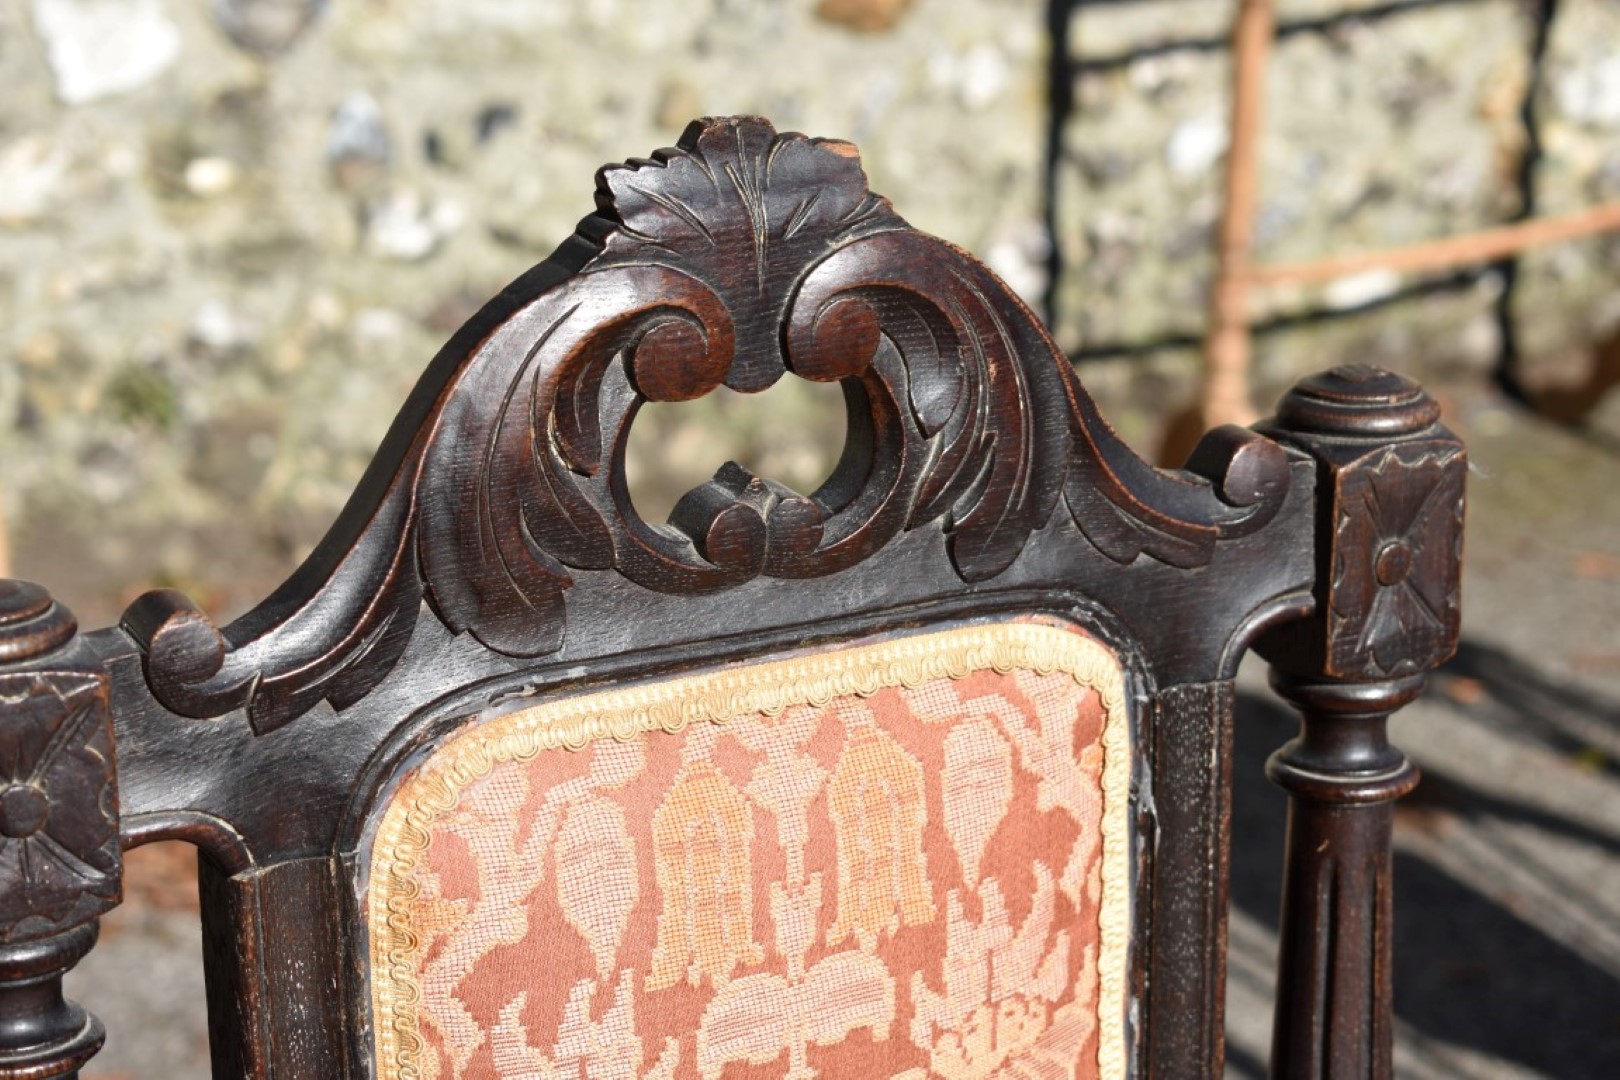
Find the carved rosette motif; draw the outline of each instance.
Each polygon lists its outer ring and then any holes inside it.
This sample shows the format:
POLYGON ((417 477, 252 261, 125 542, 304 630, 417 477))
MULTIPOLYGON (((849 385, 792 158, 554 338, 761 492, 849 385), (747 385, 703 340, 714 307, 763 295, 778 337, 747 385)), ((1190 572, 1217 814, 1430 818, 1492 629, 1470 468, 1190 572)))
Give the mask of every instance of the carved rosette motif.
POLYGON ((62 978, 95 944, 98 917, 121 900, 121 853, 106 670, 76 637, 77 624, 72 614, 35 583, 0 578, 0 1077, 73 1076, 100 1048, 106 1035, 99 1021, 62 995, 62 978))
POLYGON ((0 944, 46 936, 83 922, 117 904, 121 895, 116 793, 104 688, 99 677, 76 672, 0 674, 0 847, 0 944))
POLYGON ((1317 461, 1319 498, 1318 617, 1263 639, 1259 647, 1271 662, 1290 672, 1337 679, 1389 679, 1430 670, 1453 654, 1460 632, 1460 573, 1467 463, 1464 445, 1439 422, 1439 406, 1416 382, 1366 365, 1348 365, 1311 377, 1294 388, 1280 404, 1277 417, 1261 428, 1311 455, 1317 461))
POLYGON ((1460 557, 1466 464, 1459 448, 1420 444, 1386 448, 1340 474, 1328 634, 1334 670, 1387 678, 1428 670, 1452 652, 1460 630, 1460 557))
POLYGON ((1255 434, 1228 428, 1181 475, 1154 471, 1117 440, 1038 321, 1001 281, 965 252, 910 228, 885 199, 870 192, 853 145, 776 131, 765 120, 745 117, 694 122, 675 148, 598 173, 597 208, 552 258, 512 284, 451 340, 422 380, 339 524, 296 577, 259 609, 221 631, 178 593, 149 593, 127 612, 124 625, 143 643, 153 694, 175 712, 206 718, 244 707, 258 732, 281 726, 324 698, 340 709, 370 691, 404 651, 423 599, 448 627, 512 657, 546 656, 563 645, 566 595, 576 571, 613 569, 652 591, 688 593, 721 590, 758 576, 816 578, 864 561, 905 529, 942 528, 957 572, 972 582, 1003 573, 1060 502, 1102 555, 1123 563, 1144 555, 1184 569, 1207 564, 1219 539, 1260 529, 1282 505, 1289 473, 1283 450, 1255 434), (667 526, 644 522, 631 503, 622 463, 630 428, 642 402, 693 400, 720 386, 759 392, 785 375, 843 384, 851 432, 841 463, 820 490, 805 495, 731 465, 683 500, 667 526))
POLYGON ((1356 364, 1313 376, 1289 391, 1268 429, 1313 458, 1317 467, 1317 609, 1311 617, 1268 633, 1256 647, 1273 664, 1272 685, 1302 714, 1300 733, 1270 757, 1266 774, 1290 795, 1279 950, 1278 989, 1271 1067, 1273 1075, 1308 1078, 1393 1076, 1392 940, 1394 868, 1391 845, 1394 801, 1418 784, 1419 771, 1388 738, 1387 717, 1422 693, 1426 672, 1450 656, 1458 640, 1466 456, 1463 444, 1441 424, 1439 404, 1409 378, 1356 364))

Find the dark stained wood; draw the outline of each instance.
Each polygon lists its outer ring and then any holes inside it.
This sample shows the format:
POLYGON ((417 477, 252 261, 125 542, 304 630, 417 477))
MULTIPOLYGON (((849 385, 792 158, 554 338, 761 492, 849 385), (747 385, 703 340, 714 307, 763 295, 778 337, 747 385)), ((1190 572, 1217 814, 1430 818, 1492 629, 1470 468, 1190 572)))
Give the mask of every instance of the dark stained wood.
POLYGON ((1253 535, 1278 513, 1289 485, 1286 457, 1272 442, 1232 429, 1197 456, 1206 482, 1172 478, 1148 468, 1117 440, 1031 313, 985 267, 941 241, 910 229, 885 199, 870 193, 852 145, 777 133, 764 121, 746 119, 693 124, 677 148, 598 173, 597 210, 553 259, 517 281, 455 336, 420 383, 339 525, 283 590, 223 631, 172 589, 142 596, 122 621, 143 648, 148 683, 162 704, 185 716, 214 717, 244 706, 256 732, 274 731, 324 699, 341 711, 375 688, 407 647, 423 597, 446 626, 510 657, 543 657, 562 649, 569 620, 564 598, 578 572, 612 569, 649 590, 686 596, 731 588, 760 576, 812 578, 851 569, 905 531, 943 520, 952 566, 969 583, 1005 572, 1061 497, 1074 521, 1101 554, 1126 565, 1145 555, 1182 569, 1208 565, 1218 540, 1253 535), (708 489, 710 521, 683 514, 674 531, 643 522, 631 502, 619 459, 641 402, 692 400, 721 385, 758 392, 788 373, 846 385, 850 449, 829 483, 808 497, 782 490, 765 503, 719 483, 708 489))
POLYGON ((1439 423, 1439 407, 1415 383, 1379 369, 1346 366, 1305 381, 1285 398, 1267 431, 1313 456, 1318 468, 1316 613, 1310 618, 1271 630, 1258 648, 1273 665, 1273 686, 1303 714, 1300 735, 1271 756, 1267 774, 1290 794, 1272 1070, 1279 1077, 1321 1080, 1393 1076, 1391 804, 1418 784, 1418 771, 1386 738, 1388 715, 1421 693, 1425 672, 1451 656, 1460 626, 1460 572, 1466 460, 1462 443, 1439 423))
POLYGON ((265 945, 261 969, 268 1072, 279 1077, 349 1076, 365 1070, 351 1070, 345 1058, 351 1004, 343 998, 345 951, 329 947, 339 932, 338 917, 343 908, 335 858, 311 858, 282 862, 252 876, 265 945), (321 912, 321 918, 309 918, 306 912, 321 912))
MULTIPOLYGON (((1181 471, 1153 470, 1118 440, 1040 325, 1001 281, 960 249, 911 229, 867 184, 851 145, 779 133, 757 117, 694 123, 676 147, 598 174, 596 208, 551 259, 522 275, 454 335, 420 380, 342 515, 305 564, 259 607, 224 628, 172 589, 141 596, 116 627, 87 633, 35 623, 51 608, 33 592, 15 591, 15 636, 1 614, 0 677, 48 670, 70 697, 62 655, 105 692, 117 762, 116 799, 75 782, 63 813, 112 812, 125 846, 174 837, 199 845, 214 1074, 298 1079, 367 1075, 369 1006, 358 894, 371 823, 393 780, 445 733, 485 707, 931 623, 1043 613, 1082 625, 1119 651, 1138 703, 1134 807, 1138 836, 1132 1055, 1137 1075, 1210 1078, 1221 1070, 1232 672, 1251 640, 1302 678, 1398 680, 1437 661, 1445 645, 1405 604, 1357 605, 1402 567, 1368 546, 1398 525, 1410 553, 1409 592, 1455 625, 1452 490, 1365 526, 1356 502, 1423 478, 1445 486, 1462 459, 1439 429, 1387 430, 1409 392, 1398 384, 1376 406, 1334 381, 1305 386, 1264 433, 1227 426, 1206 435, 1181 471), (755 392, 788 375, 842 384, 849 436, 832 478, 807 495, 730 463, 680 501, 667 524, 644 522, 628 497, 623 450, 641 403, 695 399, 721 385, 755 392), (1316 442, 1319 417, 1349 409, 1373 426, 1316 442)), ((57 960, 87 942, 77 927, 117 897, 89 888, 58 929, 57 960)), ((52 886, 31 881, 0 899, 36 921, 52 886)), ((45 721, 0 697, 0 732, 34 736, 45 721)), ((1370 954, 1339 952, 1331 976, 1353 983, 1370 954)))
POLYGON ((1151 912, 1152 979, 1148 1007, 1148 1038, 1153 1061, 1180 1064, 1181 1071, 1162 1075, 1221 1076, 1224 1062, 1224 1012, 1231 803, 1231 750, 1235 694, 1230 682, 1169 687, 1157 697, 1153 773, 1157 830, 1151 912))
POLYGON ((270 1014, 265 1005, 263 970, 265 945, 256 878, 249 873, 232 877, 209 858, 198 859, 203 942, 203 958, 212 1072, 215 1077, 273 1077, 269 1064, 270 1014))
POLYGON ((1392 923, 1392 848, 1393 801, 1417 785, 1419 771, 1384 738, 1387 716, 1422 691, 1421 674, 1381 683, 1313 682, 1278 674, 1273 685, 1303 713, 1302 734, 1270 758, 1267 775, 1290 794, 1280 932, 1279 968, 1271 1070, 1275 1077, 1388 1080, 1393 1076, 1392 923))
POLYGON ((1311 454, 1318 466, 1317 595, 1319 617, 1296 624, 1267 640, 1266 657, 1290 670, 1346 679, 1376 679, 1430 670, 1453 654, 1460 632, 1460 576, 1466 454, 1461 441, 1439 423, 1439 406, 1412 380, 1376 368, 1351 365, 1304 380, 1281 402, 1276 419, 1261 429, 1311 454))
POLYGON ((105 1037, 101 1023, 62 995, 62 977, 95 944, 98 916, 119 903, 123 884, 107 678, 75 639, 76 621, 37 584, 0 579, 0 1078, 73 1076, 99 1050, 105 1037))
POLYGON ((99 925, 93 920, 56 935, 0 946, 0 1016, 5 1019, 0 1031, 0 1075, 11 1080, 29 1080, 46 1077, 78 1077, 80 1068, 104 1045, 105 1031, 99 1020, 63 996, 62 976, 89 952, 96 939, 99 925))

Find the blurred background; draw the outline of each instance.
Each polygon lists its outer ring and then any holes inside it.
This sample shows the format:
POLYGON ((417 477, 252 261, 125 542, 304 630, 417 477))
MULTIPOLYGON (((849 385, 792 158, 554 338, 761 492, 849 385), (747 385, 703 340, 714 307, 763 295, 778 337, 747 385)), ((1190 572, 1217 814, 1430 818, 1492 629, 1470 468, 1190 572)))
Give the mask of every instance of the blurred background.
MULTIPOLYGON (((181 587, 219 617, 239 614, 288 574, 330 523, 422 367, 465 317, 564 238, 591 207, 595 167, 671 144, 692 117, 756 111, 784 128, 857 141, 871 182, 915 225, 971 248, 1041 312, 1122 434, 1150 458, 1177 444, 1173 421, 1197 405, 1231 129, 1233 0, 9 0, 0 17, 0 565, 47 585, 90 626, 110 624, 133 596, 156 583, 181 587)), ((1400 813, 1397 980, 1402 1075, 1620 1077, 1620 390, 1620 232, 1590 231, 1559 243, 1404 272, 1386 267, 1250 289, 1249 394, 1261 413, 1301 374, 1340 362, 1369 361, 1415 374, 1435 390, 1473 454, 1464 649, 1395 732, 1430 777, 1400 813)), ((1620 200, 1620 4, 1612 0, 1278 0, 1254 153, 1253 260, 1291 264, 1421 243, 1529 219, 1583 214, 1620 200)), ((160 845, 131 855, 130 895, 72 988, 107 1020, 112 1039, 89 1076, 204 1077, 206 1041, 189 855, 160 845)), ((844 425, 836 393, 786 379, 764 395, 649 408, 637 421, 631 460, 637 503, 652 518, 729 457, 807 491, 830 470, 844 425)), ((1247 668, 1238 748, 1231 1026, 1233 1076, 1263 1075, 1282 817, 1260 767, 1292 725, 1247 668)))

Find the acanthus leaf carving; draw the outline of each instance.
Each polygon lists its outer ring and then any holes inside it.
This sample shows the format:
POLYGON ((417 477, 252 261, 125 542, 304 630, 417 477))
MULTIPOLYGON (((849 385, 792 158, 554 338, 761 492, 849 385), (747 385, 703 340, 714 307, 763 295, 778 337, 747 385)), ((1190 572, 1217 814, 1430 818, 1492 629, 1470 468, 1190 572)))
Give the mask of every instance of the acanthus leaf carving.
POLYGON ((1260 528, 1283 501, 1288 472, 1282 449, 1258 437, 1221 441, 1196 473, 1166 474, 1144 464, 1108 429, 1067 362, 1026 307, 988 270, 960 249, 915 231, 870 189, 851 144, 778 133, 764 120, 745 117, 694 122, 676 148, 598 173, 597 208, 553 257, 509 286, 452 339, 425 375, 337 526, 300 571, 262 607, 220 631, 177 593, 148 594, 127 612, 123 625, 145 646, 147 679, 159 701, 183 715, 208 717, 245 707, 256 731, 274 730, 323 699, 342 709, 385 678, 407 644, 423 598, 447 627, 512 657, 546 656, 562 647, 573 571, 611 569, 656 592, 691 593, 726 589, 757 576, 817 578, 860 563, 906 529, 942 528, 957 573, 974 582, 1005 572, 1063 499, 1080 530, 1105 557, 1124 564, 1144 555, 1184 569, 1207 564, 1219 539, 1260 528), (735 467, 690 494, 668 526, 644 522, 632 505, 622 463, 631 425, 642 401, 688 401, 719 387, 760 391, 786 374, 844 385, 851 436, 842 461, 824 487, 806 496, 735 467))

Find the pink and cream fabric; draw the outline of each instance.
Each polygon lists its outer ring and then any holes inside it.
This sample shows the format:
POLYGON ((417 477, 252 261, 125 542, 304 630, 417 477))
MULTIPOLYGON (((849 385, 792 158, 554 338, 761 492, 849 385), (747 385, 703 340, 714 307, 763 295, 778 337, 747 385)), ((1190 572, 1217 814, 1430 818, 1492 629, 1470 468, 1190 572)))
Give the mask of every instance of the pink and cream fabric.
POLYGON ((377 820, 366 898, 378 1080, 489 1078, 628 1080, 1115 1078, 1125 1075, 1127 953, 1130 946, 1129 796, 1132 735, 1121 664, 1099 641, 1065 625, 1025 621, 959 626, 558 700, 468 723, 404 778, 377 820))

